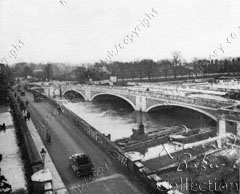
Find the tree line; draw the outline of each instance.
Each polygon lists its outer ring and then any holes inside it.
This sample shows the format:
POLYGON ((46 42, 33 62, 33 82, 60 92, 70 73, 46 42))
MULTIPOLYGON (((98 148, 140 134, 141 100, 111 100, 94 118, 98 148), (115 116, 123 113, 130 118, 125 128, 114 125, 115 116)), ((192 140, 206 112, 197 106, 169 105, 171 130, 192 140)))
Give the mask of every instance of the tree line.
POLYGON ((9 86, 13 85, 13 76, 11 71, 9 67, 4 65, 5 64, 0 64, 0 105, 3 105, 7 103, 7 90, 11 87, 9 86))
POLYGON ((10 69, 15 77, 26 77, 30 76, 39 81, 53 80, 66 81, 77 81, 80 83, 86 83, 90 80, 97 81, 109 79, 110 76, 115 76, 119 79, 124 80, 144 80, 167 79, 188 78, 192 79, 201 76, 203 77, 212 74, 231 73, 236 74, 240 74, 240 58, 226 59, 218 60, 194 59, 190 62, 187 62, 182 59, 180 52, 175 51, 172 55, 172 59, 165 59, 157 61, 154 61, 150 59, 146 59, 130 62, 121 62, 117 61, 109 63, 102 61, 91 64, 81 64, 81 66, 72 66, 61 63, 36 64, 32 63, 17 63, 10 69))

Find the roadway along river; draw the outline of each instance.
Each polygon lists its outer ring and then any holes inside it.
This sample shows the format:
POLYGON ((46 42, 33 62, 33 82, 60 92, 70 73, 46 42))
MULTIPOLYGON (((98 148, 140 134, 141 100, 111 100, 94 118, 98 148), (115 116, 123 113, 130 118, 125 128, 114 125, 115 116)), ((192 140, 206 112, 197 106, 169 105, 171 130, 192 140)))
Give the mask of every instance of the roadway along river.
MULTIPOLYGON (((48 101, 34 102, 31 94, 27 93, 25 97, 23 97, 24 101, 28 100, 29 102, 28 110, 31 114, 31 118, 37 127, 43 126, 39 133, 46 147, 70 194, 82 193, 87 194, 91 194, 95 193, 102 194, 117 194, 121 193, 128 194, 147 194, 148 192, 141 186, 139 184, 137 179, 128 173, 126 169, 120 168, 111 160, 109 158, 105 152, 104 152, 95 144, 69 119, 62 114, 52 117, 46 125, 43 125, 43 121, 47 118, 48 115, 52 115, 52 112, 55 108, 48 101), (70 167, 68 159, 69 156, 76 153, 87 153, 90 157, 95 167, 95 172, 100 171, 98 176, 93 177, 92 181, 80 179, 75 175, 70 167), (52 140, 52 144, 47 144, 46 139, 46 129, 51 134, 52 140), (106 161, 109 161, 108 166, 104 167, 106 161)), ((37 149, 41 151, 41 148, 37 149)))

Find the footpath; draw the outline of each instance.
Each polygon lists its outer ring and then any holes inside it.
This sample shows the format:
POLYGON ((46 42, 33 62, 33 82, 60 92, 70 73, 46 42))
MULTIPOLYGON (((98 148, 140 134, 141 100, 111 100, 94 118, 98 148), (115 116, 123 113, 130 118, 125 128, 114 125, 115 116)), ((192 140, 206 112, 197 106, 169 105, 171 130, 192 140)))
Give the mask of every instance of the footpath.
POLYGON ((39 152, 43 149, 42 148, 46 151, 45 160, 45 168, 49 169, 52 175, 53 181, 53 193, 56 194, 68 194, 68 192, 53 162, 47 150, 42 141, 40 136, 33 123, 31 119, 25 121, 27 125, 32 138, 39 152))

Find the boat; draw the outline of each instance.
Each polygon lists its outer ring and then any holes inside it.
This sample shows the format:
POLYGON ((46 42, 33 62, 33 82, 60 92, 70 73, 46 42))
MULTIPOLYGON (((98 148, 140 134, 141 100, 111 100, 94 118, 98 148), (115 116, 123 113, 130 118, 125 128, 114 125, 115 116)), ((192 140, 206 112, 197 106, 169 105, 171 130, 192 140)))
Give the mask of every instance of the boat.
POLYGON ((188 137, 186 136, 180 135, 172 134, 174 135, 169 135, 169 139, 172 141, 182 141, 186 139, 188 137))

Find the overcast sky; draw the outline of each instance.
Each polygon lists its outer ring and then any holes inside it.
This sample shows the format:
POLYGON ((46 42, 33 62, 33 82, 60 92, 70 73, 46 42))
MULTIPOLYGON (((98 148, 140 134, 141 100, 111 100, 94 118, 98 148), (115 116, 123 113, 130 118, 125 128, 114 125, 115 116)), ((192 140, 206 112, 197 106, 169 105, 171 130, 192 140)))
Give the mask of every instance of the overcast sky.
POLYGON ((156 60, 170 58, 173 51, 177 50, 181 51, 183 59, 190 60, 195 57, 200 58, 205 57, 207 59, 214 49, 218 50, 215 58, 240 56, 240 0, 100 0, 64 0, 63 4, 58 0, 0 0, 0 60, 4 57, 10 55, 10 51, 14 48, 13 44, 18 45, 20 40, 25 44, 16 53, 16 58, 8 58, 10 64, 23 61, 30 62, 64 62, 77 64, 86 63, 91 63, 104 60, 108 53, 115 52, 110 60, 128 61, 139 60, 145 58, 156 60), (149 21, 149 27, 142 21, 147 18, 146 13, 154 15, 149 21), (126 44, 122 41, 128 35, 133 39, 126 44), (235 33, 234 39, 230 38, 228 44, 226 38, 231 36, 231 33, 235 33), (137 35, 133 33, 134 29, 138 26, 139 30, 137 35), (115 45, 120 43, 122 48, 115 49, 115 45), (222 50, 218 49, 220 44, 222 44, 222 50))

